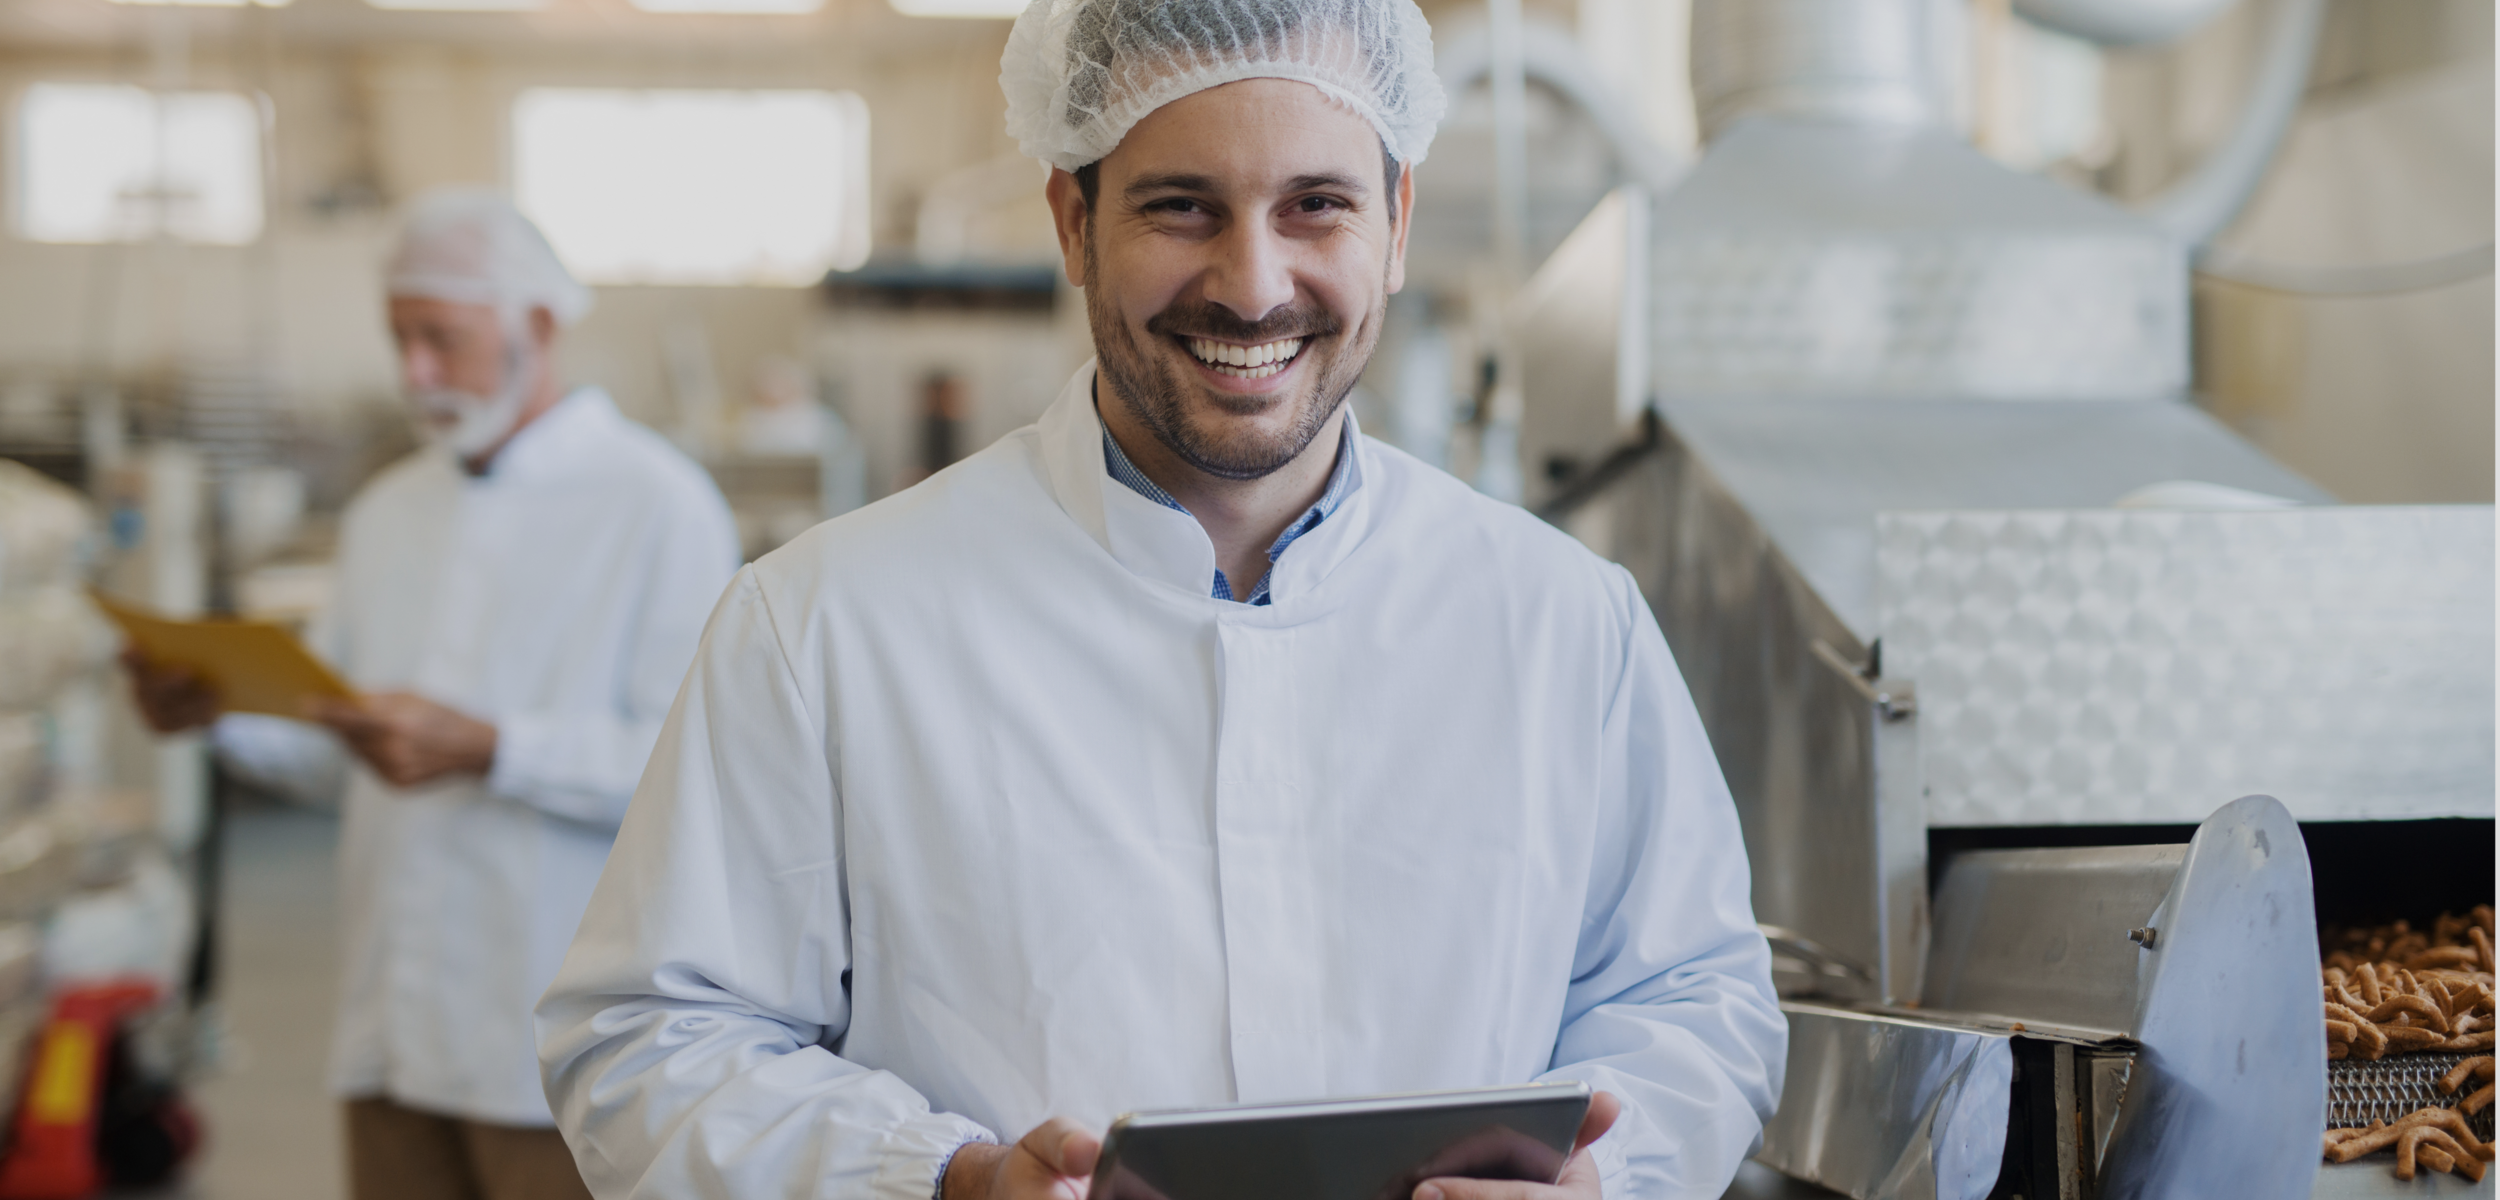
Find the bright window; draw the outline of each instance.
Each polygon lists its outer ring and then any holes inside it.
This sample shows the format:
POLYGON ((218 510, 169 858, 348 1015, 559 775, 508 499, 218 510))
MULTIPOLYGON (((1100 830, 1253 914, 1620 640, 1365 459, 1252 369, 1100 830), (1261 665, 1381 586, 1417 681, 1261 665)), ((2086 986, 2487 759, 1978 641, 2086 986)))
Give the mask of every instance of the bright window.
POLYGON ((647 12, 666 13, 752 14, 769 15, 802 15, 816 12, 822 8, 823 0, 630 0, 634 7, 647 12))
POLYGON ((259 236, 263 220, 260 107, 245 95, 217 92, 155 92, 132 86, 37 84, 29 88, 20 107, 12 181, 14 218, 19 235, 35 241, 85 243, 148 240, 161 234, 192 243, 245 244, 259 236))
POLYGON ((584 90, 547 88, 524 91, 514 107, 514 189, 517 203, 536 220, 567 263, 586 281, 611 284, 810 284, 830 269, 849 269, 866 260, 869 244, 866 107, 854 93, 813 91, 584 90))
POLYGON ((1024 0, 890 0, 891 7, 906 16, 1009 19, 1019 16, 1026 7, 1024 0))
POLYGON ((450 12, 526 12, 543 8, 543 0, 366 0, 372 7, 389 10, 450 12))

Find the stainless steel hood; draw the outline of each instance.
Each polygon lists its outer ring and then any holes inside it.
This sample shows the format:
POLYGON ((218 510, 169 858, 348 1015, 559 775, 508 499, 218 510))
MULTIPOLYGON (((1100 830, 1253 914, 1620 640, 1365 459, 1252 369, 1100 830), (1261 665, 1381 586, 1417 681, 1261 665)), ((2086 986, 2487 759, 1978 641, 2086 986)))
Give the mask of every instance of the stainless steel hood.
POLYGON ((2199 409, 2176 401, 2125 405, 2070 401, 2008 405, 1972 399, 1899 399, 1871 405, 1861 396, 1842 394, 1816 398, 1674 397, 1661 410, 1685 447, 1708 463, 1713 475, 1860 643, 1877 637, 1877 513, 1950 509, 2098 509, 2146 486, 2172 480, 2199 479, 2315 505, 2333 502, 2325 492, 2267 457, 2199 409))
POLYGON ((1690 176, 1659 204, 1653 227, 1654 380, 1661 398, 1756 396, 2114 400, 2178 397, 2188 384, 2187 249, 2173 235, 2103 199, 2003 168, 1968 145, 1951 129, 1967 6, 1947 0, 1696 0, 1693 37, 1696 104, 1711 145, 1690 176))
POLYGON ((2147 222, 2098 198, 2006 170, 1937 125, 1763 113, 1737 119, 1656 212, 1654 223, 1654 381, 1661 397, 1838 396, 1867 399, 2138 400, 2177 397, 2189 382, 2186 248, 2147 222))

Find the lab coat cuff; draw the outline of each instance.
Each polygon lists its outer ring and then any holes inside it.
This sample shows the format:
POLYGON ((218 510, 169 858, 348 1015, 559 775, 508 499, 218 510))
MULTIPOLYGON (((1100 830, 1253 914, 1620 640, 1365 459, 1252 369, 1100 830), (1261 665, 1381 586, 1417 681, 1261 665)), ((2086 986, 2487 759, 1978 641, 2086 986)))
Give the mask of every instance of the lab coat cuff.
POLYGON ((996 1144, 994 1139, 985 1132, 979 1136, 960 1142, 940 1160, 931 1191, 931 1200, 943 1200, 945 1179, 952 1162, 964 1148, 977 1144, 996 1144))
POLYGON ((319 727, 274 716, 245 713, 224 713, 203 729, 204 738, 214 754, 248 772, 269 773, 272 765, 285 759, 288 738, 303 738, 319 727))
POLYGON ((497 719, 494 756, 486 781, 487 790, 499 795, 520 799, 530 797, 545 779, 544 767, 554 723, 546 718, 527 714, 517 714, 497 719))
POLYGON ((938 1195, 943 1167, 962 1146, 971 1142, 995 1142, 995 1136, 977 1124, 953 1114, 930 1112, 905 1122, 888 1133, 870 1191, 881 1200, 930 1200, 938 1195))

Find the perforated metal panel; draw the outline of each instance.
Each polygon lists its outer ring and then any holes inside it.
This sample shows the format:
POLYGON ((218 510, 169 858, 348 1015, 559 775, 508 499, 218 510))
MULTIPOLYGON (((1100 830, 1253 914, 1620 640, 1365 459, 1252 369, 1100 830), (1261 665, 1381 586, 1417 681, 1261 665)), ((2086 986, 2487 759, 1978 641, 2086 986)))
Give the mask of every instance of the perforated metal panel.
POLYGON ((2188 385, 2186 251, 2164 233, 2095 197, 2005 170, 1944 129, 1755 116, 1736 122, 1659 208, 1654 245, 1654 370, 1660 396, 1850 396, 1857 399, 2142 400, 2176 397, 2188 385))
POLYGON ((2347 507, 2240 512, 2136 511, 2014 511, 1886 514, 1878 518, 1878 607, 1885 675, 1914 681, 1920 700, 1921 764, 1930 826, 2196 823, 2226 797, 2273 794, 2303 821, 2490 814, 2494 785, 2492 509, 2347 507))

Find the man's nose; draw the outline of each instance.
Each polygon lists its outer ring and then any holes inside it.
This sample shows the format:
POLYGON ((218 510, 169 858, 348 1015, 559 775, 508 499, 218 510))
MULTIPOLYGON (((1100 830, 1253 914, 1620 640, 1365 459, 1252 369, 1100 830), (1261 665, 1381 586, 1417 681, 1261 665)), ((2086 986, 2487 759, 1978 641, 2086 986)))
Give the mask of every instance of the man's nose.
POLYGON ((1207 281, 1206 299, 1227 309, 1244 321, 1257 321, 1293 299, 1295 290, 1286 242, 1262 222, 1237 222, 1221 236, 1216 247, 1216 259, 1207 281))
POLYGON ((403 346, 399 352, 400 367, 403 383, 410 390, 432 390, 441 387, 441 366, 439 357, 423 346, 403 346))

